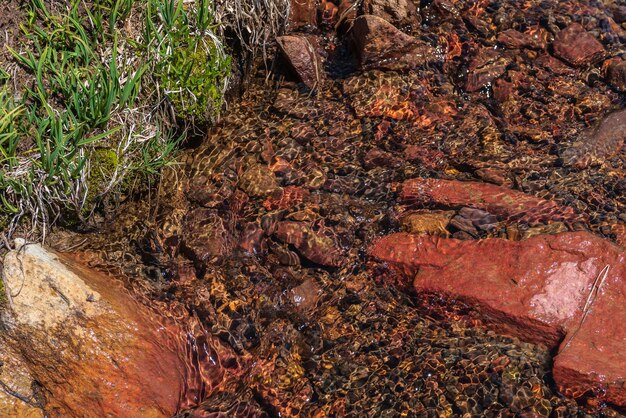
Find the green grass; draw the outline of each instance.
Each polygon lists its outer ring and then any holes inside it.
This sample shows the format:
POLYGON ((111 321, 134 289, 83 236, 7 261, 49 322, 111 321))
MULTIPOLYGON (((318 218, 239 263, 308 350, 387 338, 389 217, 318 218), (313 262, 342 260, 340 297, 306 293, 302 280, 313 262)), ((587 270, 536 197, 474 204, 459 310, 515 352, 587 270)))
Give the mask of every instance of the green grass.
POLYGON ((173 162, 178 144, 184 137, 174 132, 185 132, 188 127, 213 122, 220 111, 231 63, 215 31, 213 4, 206 0, 190 3, 179 0, 91 0, 72 0, 50 11, 43 0, 30 0, 26 6, 26 18, 22 25, 23 43, 9 51, 29 80, 15 92, 8 69, 0 69, 0 227, 10 234, 21 220, 26 220, 33 229, 45 234, 46 228, 59 218, 86 223, 105 202, 133 191, 137 184, 145 184, 165 166, 173 162), (167 123, 168 106, 176 113, 178 125, 167 123), (140 26, 135 37, 127 29, 128 25, 140 26))

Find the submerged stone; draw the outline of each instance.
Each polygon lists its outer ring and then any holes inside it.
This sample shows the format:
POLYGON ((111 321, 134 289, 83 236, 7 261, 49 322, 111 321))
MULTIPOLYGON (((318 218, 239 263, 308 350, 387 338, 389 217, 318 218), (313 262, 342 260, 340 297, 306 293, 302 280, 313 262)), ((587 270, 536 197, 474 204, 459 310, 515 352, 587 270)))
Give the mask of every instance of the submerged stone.
POLYGON ((382 18, 370 15, 364 15, 357 18, 351 31, 360 60, 361 66, 366 69, 406 70, 423 66, 437 60, 435 52, 429 44, 404 33, 382 18))
POLYGON ((605 52, 604 48, 600 42, 592 35, 588 32, 578 23, 573 23, 558 33, 553 44, 554 53, 560 58, 575 66, 585 66, 600 58, 605 52))
POLYGON ((571 208, 562 206, 555 202, 535 197, 524 193, 488 183, 466 182, 451 180, 415 178, 404 182, 401 191, 401 198, 405 203, 434 206, 457 207, 466 206, 483 210, 506 220, 521 220, 529 223, 551 221, 576 221, 579 217, 571 208))

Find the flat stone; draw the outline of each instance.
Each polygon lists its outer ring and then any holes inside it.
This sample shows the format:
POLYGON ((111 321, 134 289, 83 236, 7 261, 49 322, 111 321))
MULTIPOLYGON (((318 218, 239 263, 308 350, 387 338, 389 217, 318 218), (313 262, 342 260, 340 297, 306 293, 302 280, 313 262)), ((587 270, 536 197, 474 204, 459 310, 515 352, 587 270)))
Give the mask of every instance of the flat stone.
POLYGON ((411 289, 432 308, 458 312, 481 321, 500 333, 517 337, 524 341, 543 344, 552 349, 561 346, 554 365, 554 378, 561 391, 567 395, 576 398, 591 394, 619 407, 626 406, 626 330, 623 325, 626 319, 626 251, 610 242, 587 232, 566 232, 554 235, 540 235, 521 241, 494 239, 464 241, 403 233, 393 234, 378 240, 369 249, 370 256, 385 267, 374 271, 382 272, 383 280, 389 279, 411 289))
POLYGON ((320 84, 323 78, 323 72, 321 60, 312 43, 305 36, 288 35, 275 38, 278 45, 294 71, 302 82, 311 89, 313 89, 320 84))
POLYGON ((553 43, 553 47, 555 55, 569 63, 575 66, 585 66, 599 59, 605 52, 604 48, 600 42, 588 32, 578 23, 573 23, 561 31, 557 34, 553 43))
POLYGON ((363 15, 356 19, 351 31, 362 68, 366 69, 405 70, 419 67, 438 60, 435 51, 429 44, 404 33, 382 18, 371 15, 363 15))
MULTIPOLYGON (((626 314, 626 257, 623 252, 619 257, 612 259, 603 258, 601 263, 597 263, 598 268, 603 262, 608 269, 606 277, 602 274, 596 284, 597 296, 590 300, 588 314, 574 325, 570 326, 570 331, 554 361, 553 374, 555 381, 561 392, 570 397, 578 398, 584 395, 595 395, 607 402, 618 407, 626 407, 626 314)), ((590 296, 593 298, 596 292, 590 296)))
POLYGON ((404 203, 431 206, 458 207, 466 206, 486 211, 505 220, 518 220, 530 223, 544 223, 548 221, 575 221, 581 218, 571 208, 562 206, 555 202, 539 198, 514 190, 492 184, 476 182, 465 182, 453 180, 431 179, 418 178, 404 181, 400 196, 404 203))

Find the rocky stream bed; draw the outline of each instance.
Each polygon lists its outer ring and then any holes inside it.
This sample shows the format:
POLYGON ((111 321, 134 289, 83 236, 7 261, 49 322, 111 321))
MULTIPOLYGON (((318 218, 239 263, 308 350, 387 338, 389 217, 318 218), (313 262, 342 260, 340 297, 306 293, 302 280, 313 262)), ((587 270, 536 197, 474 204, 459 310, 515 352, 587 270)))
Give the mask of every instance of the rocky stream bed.
POLYGON ((4 260, 4 275, 12 307, 4 316, 1 414, 68 416, 217 416, 408 417, 473 416, 521 417, 620 416, 626 409, 626 208, 626 113, 623 93, 626 89, 626 6, 610 1, 471 1, 349 0, 316 2, 293 0, 289 33, 279 38, 269 80, 262 70, 201 143, 188 145, 176 166, 165 171, 156 194, 127 201, 118 215, 101 231, 84 234, 58 230, 47 241, 58 256, 36 245, 20 246, 4 260))

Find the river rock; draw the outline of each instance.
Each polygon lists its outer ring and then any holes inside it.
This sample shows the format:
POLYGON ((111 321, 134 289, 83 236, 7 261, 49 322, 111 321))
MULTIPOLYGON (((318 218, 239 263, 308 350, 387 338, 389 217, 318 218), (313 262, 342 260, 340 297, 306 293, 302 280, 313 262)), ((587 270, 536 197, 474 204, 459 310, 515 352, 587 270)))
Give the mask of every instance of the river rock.
POLYGON ((405 70, 419 67, 437 60, 436 55, 433 48, 428 44, 404 33, 382 18, 371 15, 364 15, 357 18, 351 31, 362 68, 366 69, 405 70))
POLYGON ((603 55, 605 51, 603 46, 594 36, 589 33, 578 23, 573 23, 557 34, 553 43, 553 48, 555 55, 561 58, 574 66, 585 66, 595 61, 603 55))
POLYGON ((454 207, 465 206, 483 210, 506 220, 519 220, 530 223, 544 223, 548 221, 577 221, 580 217, 571 208, 562 206, 555 202, 539 198, 517 191, 491 184, 476 182, 465 182, 454 180, 416 178, 403 182, 400 198, 406 203, 418 205, 454 207))
POLYGON ((175 415, 182 392, 184 364, 172 347, 167 328, 136 302, 112 278, 83 268, 64 257, 48 251, 36 244, 27 244, 22 240, 16 240, 17 249, 8 253, 4 260, 3 280, 9 296, 10 312, 3 312, 3 322, 7 330, 2 336, 6 344, 19 354, 32 375, 47 395, 45 409, 49 416, 90 416, 160 417, 175 415))
POLYGON ((586 168, 593 164, 597 164, 618 154, 624 145, 626 138, 626 108, 612 113, 611 113, 601 120, 596 127, 583 133, 582 138, 562 151, 560 157, 564 165, 582 169, 586 168))
POLYGON ((275 38, 278 45, 289 63, 290 67, 295 71, 299 78, 308 88, 313 89, 321 83, 323 76, 323 72, 321 60, 312 43, 305 36, 288 35, 275 38))
POLYGON ((500 333, 515 336, 524 341, 544 344, 551 349, 561 346, 554 363, 553 375, 560 390, 570 397, 596 396, 617 407, 626 407, 626 331, 623 325, 626 319, 626 251, 608 241, 587 232, 566 232, 554 235, 541 235, 522 241, 509 241, 501 239, 488 239, 480 241, 464 241, 403 233, 397 233, 380 239, 369 248, 369 255, 385 265, 382 276, 416 292, 429 309, 443 309, 478 319, 500 333))
POLYGON ((402 26, 407 25, 417 25, 420 21, 419 15, 413 1, 409 0, 365 0, 363 4, 364 13, 376 16, 381 18, 396 25, 402 26))
POLYGON ((607 402, 618 407, 626 407, 626 334, 626 308, 626 256, 622 253, 617 257, 606 256, 598 259, 595 265, 607 268, 606 275, 602 272, 595 276, 598 280, 589 300, 588 314, 579 320, 571 329, 554 361, 553 376, 560 391, 569 396, 579 398, 589 394, 595 394, 607 402))
POLYGON ((619 59, 612 59, 611 61, 606 63, 607 69, 606 74, 606 78, 609 84, 617 90, 621 92, 626 91, 626 61, 619 59))
POLYGON ((401 233, 390 235, 379 240, 369 250, 370 255, 398 272, 408 280, 419 294, 433 295, 451 306, 462 303, 477 311, 480 318, 500 332, 518 337, 526 341, 544 344, 551 348, 557 346, 571 327, 581 316, 581 310, 594 282, 606 265, 614 266, 610 273, 614 280, 626 278, 625 254, 609 242, 584 231, 534 237, 524 241, 510 241, 502 239, 489 239, 478 241, 467 241, 401 233))
POLYGON ((284 221, 278 223, 275 234, 277 238, 287 244, 293 245, 305 258, 315 263, 326 266, 339 267, 343 262, 343 258, 338 244, 335 238, 324 233, 324 231, 315 231, 303 222, 284 221))

